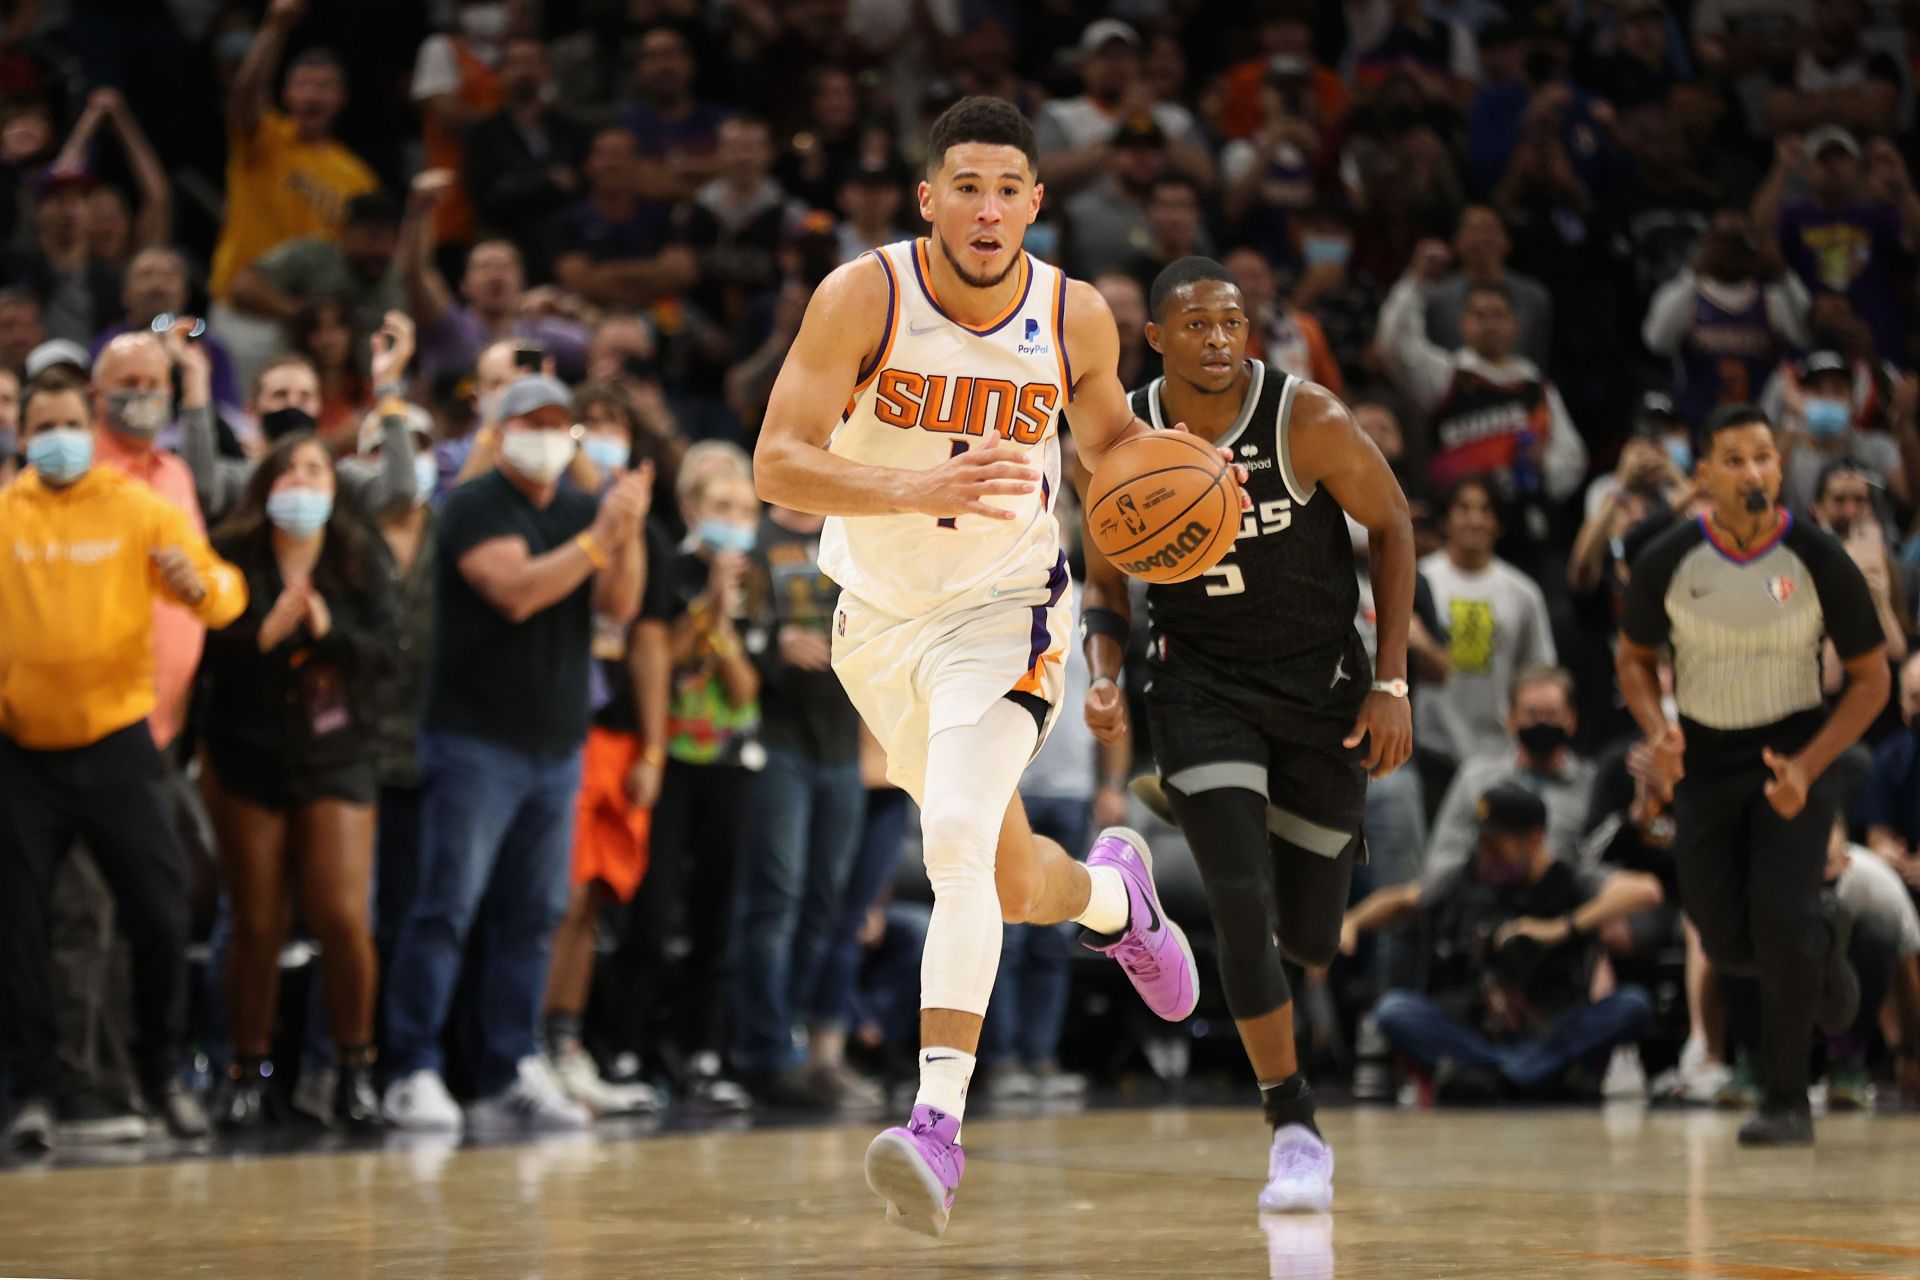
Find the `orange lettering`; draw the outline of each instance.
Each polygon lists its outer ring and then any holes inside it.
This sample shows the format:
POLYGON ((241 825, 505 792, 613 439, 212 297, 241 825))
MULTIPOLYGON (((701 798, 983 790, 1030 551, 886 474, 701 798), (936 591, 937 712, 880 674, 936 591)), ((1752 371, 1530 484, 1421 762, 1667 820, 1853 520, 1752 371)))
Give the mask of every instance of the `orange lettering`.
POLYGON ((920 425, 926 430, 956 435, 967 429, 967 421, 974 379, 970 377, 956 377, 952 379, 952 394, 950 404, 946 395, 948 380, 947 375, 935 374, 928 376, 927 394, 921 410, 920 425))
POLYGON ((1018 406, 1012 426, 1012 439, 1019 443, 1029 445, 1039 443, 1045 436, 1059 398, 1058 387, 1049 383, 1029 383, 1020 387, 1018 406))
POLYGON ((966 433, 972 436, 981 436, 991 424, 1003 438, 1008 436, 1017 392, 1015 385, 1005 379, 977 378, 974 382, 966 433), (988 410, 990 396, 993 408, 991 419, 988 410))
POLYGON ((911 428, 918 420, 927 384, 926 376, 914 372, 887 368, 878 375, 874 413, 880 421, 899 428, 911 428))

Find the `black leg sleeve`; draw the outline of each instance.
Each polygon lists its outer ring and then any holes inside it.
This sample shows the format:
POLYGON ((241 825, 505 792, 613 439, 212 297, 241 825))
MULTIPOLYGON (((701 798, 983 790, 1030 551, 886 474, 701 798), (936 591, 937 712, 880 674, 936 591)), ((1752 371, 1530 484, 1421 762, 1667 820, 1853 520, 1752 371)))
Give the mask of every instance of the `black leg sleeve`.
POLYGON ((1351 888, 1354 866, 1363 838, 1357 833, 1337 855, 1330 857, 1276 837, 1271 840, 1276 875, 1280 946, 1286 959, 1308 968, 1323 968, 1331 964, 1338 951, 1341 928, 1351 888))
POLYGON ((1216 936, 1222 984, 1228 1006, 1235 1019, 1257 1018, 1283 1007, 1291 998, 1275 936, 1277 927, 1273 865, 1268 846, 1266 798, 1244 788, 1218 788, 1190 795, 1168 786, 1167 795, 1201 873, 1216 936))

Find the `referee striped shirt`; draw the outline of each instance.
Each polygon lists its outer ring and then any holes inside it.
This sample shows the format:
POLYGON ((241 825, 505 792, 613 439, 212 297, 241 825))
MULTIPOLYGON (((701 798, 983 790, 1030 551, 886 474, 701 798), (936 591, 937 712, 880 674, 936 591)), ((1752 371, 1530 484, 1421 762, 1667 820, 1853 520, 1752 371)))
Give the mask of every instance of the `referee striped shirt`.
POLYGON ((1838 541, 1817 527, 1800 523, 1783 510, 1779 527, 1769 540, 1743 552, 1719 540, 1705 515, 1669 530, 1646 547, 1632 566, 1621 630, 1630 641, 1648 647, 1672 645, 1676 700, 1682 718, 1715 731, 1736 732, 1774 724, 1822 707, 1820 641, 1830 637, 1843 660, 1859 658, 1885 642, 1864 577, 1838 541))

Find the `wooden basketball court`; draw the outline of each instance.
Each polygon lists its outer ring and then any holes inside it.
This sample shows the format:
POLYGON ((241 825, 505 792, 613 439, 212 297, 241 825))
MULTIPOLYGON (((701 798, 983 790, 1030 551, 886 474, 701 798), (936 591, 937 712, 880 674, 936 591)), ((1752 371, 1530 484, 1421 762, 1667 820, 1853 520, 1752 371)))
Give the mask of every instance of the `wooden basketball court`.
POLYGON ((1737 1116, 1618 1107, 1602 1112, 1323 1111, 1339 1159, 1337 1212, 1329 1218, 1260 1221, 1254 1209, 1266 1147, 1255 1109, 1116 1110, 969 1121, 967 1176, 952 1228, 937 1244, 886 1226, 860 1175, 871 1125, 654 1135, 609 1134, 482 1149, 388 1139, 379 1149, 254 1158, 190 1158, 120 1167, 14 1169, 0 1174, 0 1274, 44 1277, 549 1277, 1133 1277, 1745 1277, 1760 1280, 1920 1276, 1920 1117, 1850 1116, 1823 1120, 1812 1152, 1739 1152, 1732 1143, 1737 1116))

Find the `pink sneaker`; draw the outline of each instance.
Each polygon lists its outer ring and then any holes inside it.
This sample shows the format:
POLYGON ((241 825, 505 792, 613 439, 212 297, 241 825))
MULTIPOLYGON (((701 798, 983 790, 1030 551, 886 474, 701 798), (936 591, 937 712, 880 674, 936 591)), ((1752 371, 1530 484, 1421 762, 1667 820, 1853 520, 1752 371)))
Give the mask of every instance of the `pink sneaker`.
POLYGON ((1128 886, 1130 917, 1127 928, 1111 942, 1084 941, 1085 946, 1113 957, 1119 963, 1149 1008, 1162 1019, 1178 1022, 1193 1013, 1199 997, 1196 967, 1188 940, 1178 925, 1165 916, 1152 878, 1151 855, 1147 842, 1139 833, 1124 827, 1109 827, 1100 834, 1086 860, 1089 867, 1108 865, 1118 870, 1128 886))
POLYGON ((927 1105, 915 1105, 908 1126, 888 1128, 875 1138, 866 1153, 865 1168, 870 1189, 887 1201, 887 1221, 936 1239, 945 1231, 964 1167, 964 1152, 955 1139, 960 1126, 960 1119, 927 1105))

